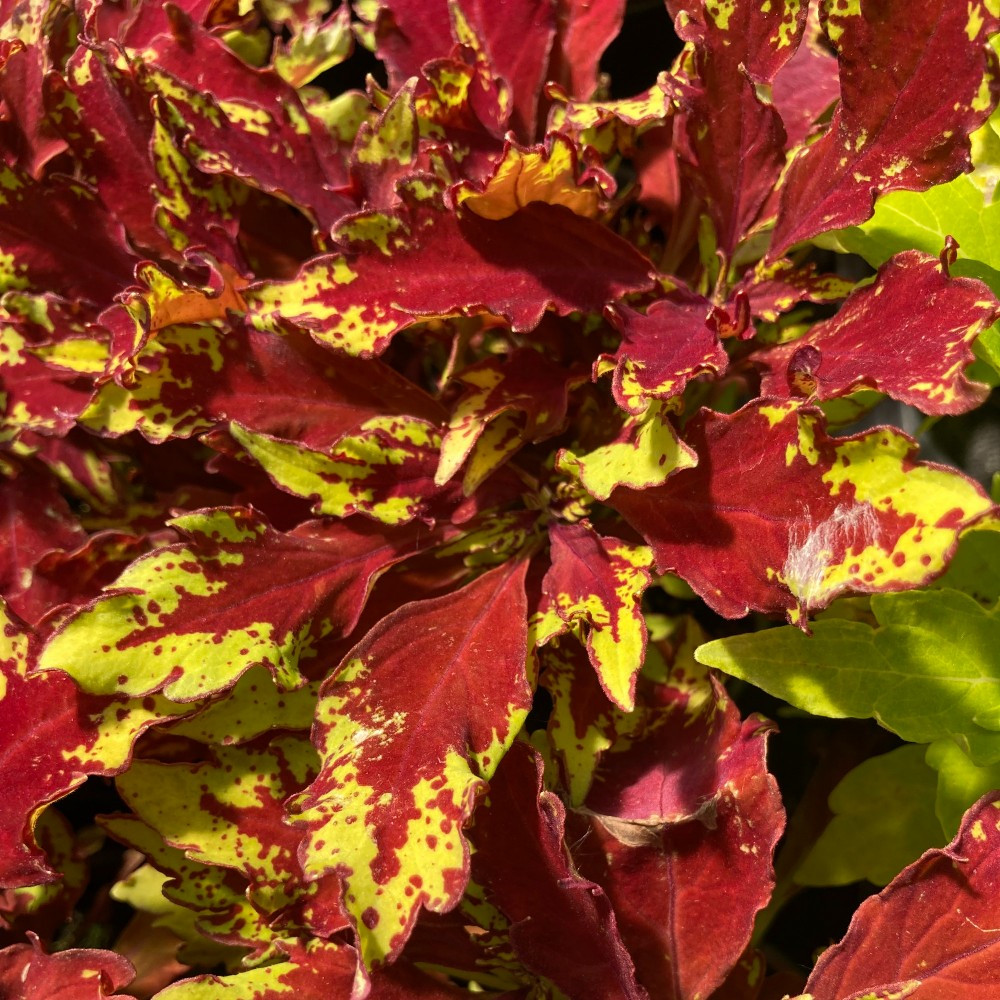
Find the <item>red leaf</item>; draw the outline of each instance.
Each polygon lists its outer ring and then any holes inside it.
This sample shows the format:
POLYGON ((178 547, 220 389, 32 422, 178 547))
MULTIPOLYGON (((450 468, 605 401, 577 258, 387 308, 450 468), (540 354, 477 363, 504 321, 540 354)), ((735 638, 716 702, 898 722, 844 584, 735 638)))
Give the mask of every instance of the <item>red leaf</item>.
POLYGON ((806 336, 753 357, 764 369, 762 393, 775 396, 810 395, 825 401, 864 387, 872 388, 931 414, 963 413, 983 403, 989 387, 967 380, 963 371, 974 359, 970 342, 1000 315, 1000 304, 984 284, 968 278, 949 278, 938 259, 914 250, 898 254, 883 265, 874 283, 854 292, 832 319, 813 324, 806 336), (816 385, 808 393, 797 393, 793 382, 796 360, 807 348, 817 352, 811 370, 816 385))
POLYGON ((518 956, 528 969, 551 980, 566 996, 621 998, 628 1000, 645 1000, 646 993, 636 984, 632 962, 617 931, 614 911, 601 887, 575 873, 564 842, 565 810, 557 795, 543 789, 543 761, 527 744, 515 743, 491 782, 488 802, 477 811, 473 837, 477 850, 473 857, 473 877, 486 888, 489 898, 511 919, 510 939, 518 956))
POLYGON ((651 398, 669 399, 681 395, 690 379, 705 373, 722 374, 728 365, 728 356, 719 339, 719 327, 730 322, 727 315, 704 298, 678 288, 674 293, 653 303, 643 315, 624 305, 610 306, 605 315, 622 334, 622 343, 614 355, 601 355, 594 367, 595 376, 614 368, 612 389, 619 406, 634 413, 644 412, 651 398))
MULTIPOLYGON (((328 230, 341 216, 357 207, 341 190, 348 184, 346 158, 339 152, 328 130, 306 112, 296 90, 274 71, 252 69, 220 39, 199 26, 173 3, 162 5, 162 29, 147 47, 128 50, 140 79, 149 92, 169 98, 171 106, 180 117, 190 137, 185 148, 198 170, 238 177, 303 209, 321 229, 328 230)), ((157 4, 143 5, 156 10, 157 4)))
POLYGON ((0 200, 0 249, 14 258, 13 271, 21 286, 34 291, 58 290, 66 298, 101 304, 107 303, 119 292, 132 283, 132 272, 137 259, 127 247, 124 230, 120 222, 104 209, 90 191, 77 181, 57 175, 38 183, 8 167, 1 167, 0 175, 4 197, 0 200))
POLYGON ((785 823, 778 786, 765 767, 766 736, 772 727, 756 717, 743 722, 719 683, 710 681, 714 696, 705 694, 706 684, 685 689, 661 684, 644 691, 648 728, 632 735, 632 745, 623 753, 612 750, 603 756, 588 802, 590 839, 579 835, 588 825, 581 815, 574 824, 575 857, 582 871, 604 887, 615 909, 623 938, 636 963, 637 978, 652 997, 675 1000, 711 995, 727 976, 748 943, 756 913, 768 902, 774 882, 772 855, 785 823))
POLYGON ((785 163, 785 134, 777 109, 759 98, 754 85, 768 83, 795 50, 805 23, 808 4, 779 2, 762 5, 753 0, 741 0, 688 13, 697 19, 680 29, 683 35, 695 38, 695 68, 685 116, 688 150, 682 165, 687 167, 690 180, 705 199, 714 224, 717 244, 727 258, 750 228, 772 190, 785 163))
POLYGON ((31 831, 41 807, 69 793, 90 774, 111 775, 119 772, 129 760, 133 743, 147 727, 169 716, 169 707, 152 698, 141 704, 118 698, 85 697, 68 677, 59 671, 33 672, 27 667, 35 637, 0 602, 0 676, 3 680, 0 701, 0 764, 5 777, 4 795, 0 800, 0 886, 15 887, 48 883, 58 878, 35 845, 31 831))
POLYGON ((19 468, 10 463, 0 489, 0 596, 6 598, 25 589, 30 585, 34 569, 46 553, 81 545, 87 537, 66 502, 58 492, 52 479, 29 467, 19 468))
POLYGON ((395 333, 425 317, 487 312, 504 317, 518 333, 533 330, 548 307, 565 316, 571 312, 599 312, 606 303, 651 286, 649 261, 598 221, 582 218, 563 206, 534 202, 502 220, 487 220, 473 214, 458 218, 450 212, 428 218, 415 230, 409 245, 385 255, 375 247, 360 256, 321 256, 307 263, 293 282, 257 283, 244 291, 251 315, 257 325, 271 327, 286 321, 308 330, 316 339, 360 356, 382 353, 395 333))
POLYGON ((172 525, 188 540, 157 549, 132 563, 107 592, 63 622, 47 644, 39 663, 67 670, 88 690, 106 695, 120 690, 139 697, 161 689, 178 701, 188 701, 227 689, 251 666, 264 664, 281 687, 300 687, 299 655, 322 636, 347 636, 357 622, 374 580, 391 565, 422 548, 420 528, 398 530, 391 537, 371 522, 304 522, 288 533, 276 531, 256 512, 243 508, 214 508, 173 519, 172 525))
MULTIPOLYGON (((503 120, 498 123, 501 133, 507 120, 521 140, 530 141, 535 138, 538 103, 545 77, 556 27, 556 14, 554 0, 516 0, 500 5, 478 0, 464 0, 454 6, 477 40, 492 76, 502 78, 509 89, 503 120)), ((457 44, 468 44, 455 27, 455 14, 444 0, 379 0, 374 26, 378 57, 388 65, 390 89, 397 90, 408 77, 415 76, 431 60, 451 56, 457 44)))
POLYGON ((3 103, 5 121, 0 122, 0 135, 3 139, 4 159, 36 179, 40 177, 47 162, 65 150, 66 143, 53 126, 42 99, 45 75, 52 68, 46 46, 40 38, 35 44, 25 44, 23 39, 13 40, 6 38, 0 42, 0 97, 3 103))
POLYGON ((625 0, 557 0, 557 32, 547 78, 560 86, 573 99, 584 101, 592 97, 598 85, 599 60, 608 46, 619 33, 625 12, 625 0))
POLYGON ((858 909, 843 940, 822 954, 804 989, 815 1000, 852 1000, 863 997, 913 996, 914 1000, 992 1000, 1000 989, 1000 904, 996 890, 1000 877, 1000 803, 991 792, 969 810, 954 841, 947 848, 930 850, 906 869, 878 895, 867 898, 858 909))
POLYGON ((793 244, 823 232, 860 223, 871 216, 876 195, 891 190, 921 190, 949 180, 970 167, 969 134, 985 121, 996 98, 996 58, 985 43, 999 23, 980 4, 946 3, 913 4, 907 0, 875 0, 841 9, 828 0, 824 4, 826 30, 839 55, 841 99, 827 133, 797 154, 786 177, 770 254, 772 260, 793 244), (983 96, 984 74, 991 89, 983 96), (942 65, 952 69, 942 76, 942 65))
POLYGON ((169 253, 171 248, 153 219, 156 205, 153 190, 159 181, 150 152, 153 124, 148 95, 144 95, 128 66, 115 65, 113 59, 100 50, 80 46, 74 53, 65 68, 65 76, 51 74, 46 81, 46 102, 75 156, 85 164, 103 204, 123 224, 135 245, 169 253))
POLYGON ((797 145, 803 141, 823 114, 841 95, 837 62, 824 45, 815 1, 809 4, 809 14, 802 40, 795 53, 773 78, 772 99, 781 117, 789 146, 797 145))
POLYGON ((69 949, 50 955, 44 953, 37 937, 29 932, 30 943, 12 945, 0 951, 0 991, 4 996, 21 1000, 105 1000, 109 998, 129 999, 115 990, 128 985, 136 974, 130 961, 113 952, 95 949, 69 949))
POLYGON ((956 527, 981 517, 992 506, 979 488, 960 474, 915 463, 913 443, 902 434, 882 427, 851 438, 830 439, 816 410, 762 398, 727 416, 703 410, 687 424, 686 439, 700 457, 696 468, 677 471, 665 484, 639 492, 619 487, 608 501, 652 544, 660 571, 676 570, 710 606, 726 617, 740 617, 750 610, 787 612, 793 621, 802 621, 807 610, 820 608, 846 589, 869 593, 920 586, 939 572, 957 541, 956 527))

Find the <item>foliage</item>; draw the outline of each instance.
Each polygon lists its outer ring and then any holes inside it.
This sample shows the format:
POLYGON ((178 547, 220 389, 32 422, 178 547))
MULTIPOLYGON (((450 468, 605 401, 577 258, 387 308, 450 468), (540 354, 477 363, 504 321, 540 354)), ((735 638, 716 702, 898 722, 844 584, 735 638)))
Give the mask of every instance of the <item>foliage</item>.
POLYGON ((124 995, 185 999, 303 997, 745 1000, 992 996, 997 988, 1000 728, 997 509, 982 485, 955 469, 919 460, 917 442, 897 427, 857 422, 885 397, 947 421, 980 407, 999 374, 1000 264, 991 227, 997 164, 996 0, 917 4, 894 0, 666 0, 682 51, 645 92, 613 98, 598 61, 622 28, 624 0, 357 0, 353 10, 318 0, 171 3, 21 0, 0 12, 0 324, 4 793, 0 808, 0 994, 85 1000, 124 995), (782 968, 769 932, 798 888, 868 879, 887 887, 859 906, 844 940, 821 955, 807 981, 782 968), (784 796, 765 756, 776 729, 752 705, 837 719, 872 719, 897 737, 859 747, 784 796), (333 86, 368 50, 382 67, 363 92, 333 86), (863 277, 832 250, 858 253, 879 270, 863 277))

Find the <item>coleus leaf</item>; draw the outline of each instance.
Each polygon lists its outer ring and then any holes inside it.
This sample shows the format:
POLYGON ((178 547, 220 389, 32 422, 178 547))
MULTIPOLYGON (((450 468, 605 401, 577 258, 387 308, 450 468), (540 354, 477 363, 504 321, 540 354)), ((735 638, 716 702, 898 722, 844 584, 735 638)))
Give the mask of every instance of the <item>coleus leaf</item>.
POLYGON ((0 290, 25 289, 43 292, 56 288, 66 297, 96 303, 107 301, 131 283, 132 268, 138 260, 127 247, 124 230, 119 221, 104 208, 84 185, 74 180, 57 176, 38 183, 7 165, 0 168, 0 248, 7 263, 0 271, 0 290), (67 232, 74 232, 74 240, 64 239, 67 232))
POLYGON ((559 0, 557 7, 557 31, 547 77, 574 99, 588 100, 597 88, 600 57, 619 32, 625 12, 625 0, 599 0, 595 3, 584 0, 559 0))
POLYGON ((964 751, 952 739, 939 739, 926 749, 926 764, 937 772, 937 786, 934 804, 935 814, 946 836, 953 838, 960 827, 965 813, 980 798, 1000 786, 1000 763, 983 766, 976 765, 964 751))
POLYGON ((710 995, 721 984, 748 944, 755 915, 768 902, 774 882, 772 855, 785 825, 777 784, 765 768, 766 736, 772 727, 757 716, 743 721, 719 683, 704 676, 672 683, 669 674, 664 684, 647 684, 642 702, 644 718, 616 753, 615 747, 603 755, 584 810, 579 812, 570 828, 576 862, 583 873, 604 887, 615 909, 622 937, 635 961, 637 978, 651 996, 678 999, 710 995), (733 878, 739 881, 740 893, 732 893, 733 878))
MULTIPOLYGON (((285 825, 282 802, 314 779, 317 767, 315 751, 303 734, 235 748, 215 748, 211 760, 197 764, 172 763, 138 760, 117 780, 117 787, 128 805, 142 820, 158 831, 168 845, 181 849, 195 863, 224 866, 239 872, 249 882, 247 897, 262 914, 278 915, 295 903, 309 907, 321 886, 318 881, 305 885, 296 851, 303 834, 285 825)), ((324 887, 315 918, 322 922, 314 929, 326 936, 349 925, 338 905, 337 886, 332 893, 324 887)))
POLYGON ((84 303, 71 302, 53 294, 10 290, 5 293, 0 308, 0 378, 6 398, 1 433, 5 440, 21 439, 31 432, 47 435, 67 435, 94 393, 94 383, 107 363, 107 341, 102 332, 86 327, 94 312, 84 303))
POLYGON ((0 990, 4 995, 27 1000, 127 1000, 126 996, 116 991, 132 982, 136 971, 127 959, 111 951, 81 948, 72 948, 49 955, 44 952, 37 936, 29 932, 29 943, 11 945, 0 951, 0 990))
POLYGON ((358 512, 389 525, 405 524, 425 515, 430 500, 453 488, 435 485, 434 478, 439 456, 440 437, 434 423, 414 418, 378 416, 364 422, 355 433, 344 436, 324 453, 263 434, 255 434, 236 423, 230 424, 230 434, 263 469, 277 486, 295 495, 311 499, 315 512, 342 517, 358 512))
POLYGON ((909 744, 886 753, 870 758, 851 770, 830 793, 829 804, 833 816, 793 874, 797 884, 808 886, 843 885, 863 878, 879 886, 887 885, 900 871, 930 848, 941 846, 946 840, 935 812, 935 798, 938 781, 934 771, 924 760, 927 747, 909 744))
MULTIPOLYGON (((435 483, 444 485, 471 454, 478 452, 477 444, 484 440, 484 431, 505 414, 518 415, 512 448, 524 441, 537 442, 553 435, 565 426, 569 391, 587 380, 586 372, 573 371, 552 362, 543 354, 530 348, 518 348, 504 362, 490 358, 465 368, 456 376, 456 381, 467 387, 455 403, 448 427, 442 439, 435 483)), ((478 479, 482 476, 480 470, 484 465, 489 471, 510 452, 501 451, 493 462, 485 456, 474 456, 469 472, 475 465, 478 479)), ((479 484, 467 475, 463 489, 466 494, 472 493, 479 484)))
POLYGON ((156 1000, 266 1000, 276 1000, 297 993, 304 997, 323 995, 345 998, 368 994, 355 992, 358 961, 356 952, 348 946, 315 938, 304 944, 296 942, 282 943, 282 961, 226 976, 207 975, 179 981, 156 994, 156 1000))
POLYGON ((80 418, 83 425, 100 433, 116 436, 136 429, 153 442, 188 436, 234 420, 250 430, 296 441, 309 448, 326 449, 366 421, 391 411, 439 421, 444 415, 440 406, 411 382, 374 358, 363 362, 344 354, 333 354, 294 332, 279 336, 232 323, 219 326, 179 324, 161 328, 136 358, 129 383, 105 382, 80 418))
POLYGON ((618 487, 642 490, 661 485, 676 471, 695 467, 698 460, 698 454, 681 439, 671 420, 669 404, 653 400, 641 416, 628 418, 616 440, 583 454, 562 449, 557 456, 557 469, 577 479, 589 494, 599 500, 607 500, 618 487))
POLYGON ((1000 762, 1000 724, 990 652, 998 637, 998 606, 986 609, 971 597, 958 591, 937 590, 872 596, 871 603, 878 626, 843 619, 817 620, 811 637, 789 627, 717 640, 698 649, 699 661, 745 679, 811 713, 831 717, 876 718, 880 724, 914 743, 930 743, 939 738, 952 738, 979 764, 1000 762))
POLYGON ((909 250, 891 258, 880 270, 873 284, 854 291, 833 318, 815 323, 804 337, 756 355, 754 360, 763 367, 762 393, 775 396, 808 395, 820 400, 835 398, 863 387, 873 388, 931 414, 962 413, 981 404, 989 388, 967 380, 963 370, 974 358, 970 345, 1000 314, 1000 305, 985 286, 969 279, 950 278, 939 259, 909 250), (795 378, 805 375, 809 386, 800 389, 795 378), (896 318, 890 325, 885 322, 887 314, 896 318))
POLYGON ((66 143, 55 128, 42 98, 44 80, 53 67, 51 50, 63 40, 53 38, 55 46, 48 40, 59 22, 45 13, 34 21, 36 30, 20 30, 17 38, 4 37, 0 43, 0 96, 4 111, 4 119, 0 126, 6 160, 36 179, 40 177, 47 163, 66 149, 66 143))
MULTIPOLYGON (((686 141, 682 163, 713 221, 718 248, 728 258, 754 222, 774 186, 785 163, 785 135, 778 109, 760 99, 755 86, 769 83, 798 45, 809 4, 788 0, 761 5, 751 0, 737 0, 728 4, 705 4, 702 24, 678 22, 681 37, 694 37, 693 69, 685 102, 686 141)), ((703 14, 698 3, 686 16, 695 18, 703 14)))
POLYGON ((222 41, 193 22, 183 11, 172 4, 164 8, 164 31, 141 51, 127 51, 145 88, 169 103, 169 117, 188 134, 183 147, 196 168, 205 173, 231 175, 297 206, 325 230, 356 205, 341 190, 348 182, 345 159, 338 154, 319 123, 307 114, 295 89, 272 70, 254 70, 233 53, 222 41))
POLYGON ((626 712, 634 707, 635 679, 644 659, 647 633, 640 606, 641 595, 651 581, 652 551, 647 547, 600 535, 587 522, 561 523, 553 521, 549 527, 551 564, 543 580, 538 622, 533 625, 540 644, 578 623, 585 626, 585 643, 592 664, 608 697, 626 712))
POLYGON ((84 542, 86 535, 51 479, 30 466, 21 466, 5 462, 4 475, 0 492, 0 594, 9 601, 13 595, 30 586, 34 569, 46 554, 57 549, 71 548, 84 542))
POLYGON ((807 982, 805 995, 816 1000, 839 1000, 847 997, 886 1000, 893 996, 927 1000, 952 996, 964 1000, 985 1000, 995 994, 1000 982, 997 896, 995 892, 1000 805, 993 794, 983 797, 967 814, 955 839, 947 848, 931 850, 901 873, 884 891, 860 905, 843 940, 822 954, 807 982))
POLYGON ((455 193, 455 201, 482 218, 497 220, 510 217, 520 208, 532 202, 563 205, 582 217, 593 218, 598 214, 604 194, 598 182, 604 178, 606 185, 613 183, 608 175, 590 170, 581 178, 578 162, 578 149, 568 137, 560 132, 547 136, 545 145, 525 147, 508 140, 493 172, 478 191, 472 185, 458 187, 455 193))
POLYGON ((351 11, 348 5, 344 4, 319 23, 312 20, 305 20, 293 29, 291 38, 278 44, 272 58, 272 64, 275 71, 292 86, 298 89, 309 83, 324 72, 342 63, 352 52, 354 37, 351 30, 351 11))
POLYGON ((344 660, 322 690, 313 735, 322 763, 317 781, 288 804, 290 819, 306 831, 300 854, 306 872, 314 877, 336 871, 343 881, 345 906, 355 925, 366 965, 390 961, 398 955, 422 906, 439 913, 456 905, 468 878, 468 848, 461 830, 532 704, 526 673, 526 563, 515 561, 489 571, 456 593, 404 605, 381 620, 344 660))
POLYGON ((721 615, 738 618, 749 610, 785 611, 792 622, 804 622, 808 611, 822 608, 844 590, 872 593, 922 585, 942 570, 962 528, 992 509, 990 501, 976 484, 957 473, 913 461, 914 444, 904 434, 882 427, 849 438, 828 438, 819 412, 795 403, 760 399, 729 416, 703 410, 687 424, 685 440, 699 455, 698 467, 677 472, 663 485, 640 491, 619 487, 609 501, 652 545, 660 571, 675 571, 721 615))
POLYGON ((418 75, 427 62, 449 56, 457 44, 467 48, 485 65, 481 78, 484 88, 490 79, 500 78, 501 95, 495 125, 501 135, 508 120, 521 139, 534 139, 538 103, 556 28, 556 6, 546 0, 518 0, 500 10, 479 0, 462 0, 461 4, 435 0, 430 3, 411 0, 378 0, 373 13, 364 12, 365 19, 371 23, 378 56, 386 63, 391 89, 397 89, 407 78, 418 75))
POLYGON ((251 322, 263 329, 276 329, 285 322, 306 329, 316 340, 363 357, 382 352, 396 333, 425 317, 484 312, 504 317, 518 333, 534 329, 548 307, 563 316, 575 311, 599 312, 606 303, 651 286, 649 261, 622 239, 594 220, 582 218, 563 206, 534 202, 501 220, 484 220, 475 215, 433 214, 414 220, 408 242, 390 247, 388 255, 376 247, 357 254, 320 256, 307 263, 292 282, 257 282, 245 290, 251 322))
POLYGON ((86 698, 63 672, 35 672, 28 665, 33 656, 34 636, 0 603, 3 631, 0 641, 0 669, 3 681, 0 702, 0 730, 5 734, 0 749, 7 780, 0 810, 0 883, 8 887, 41 884, 56 878, 33 841, 32 828, 44 805, 68 794, 89 775, 114 775, 128 764, 135 741, 146 728, 186 710, 159 697, 134 702, 124 698, 86 698))
POLYGON ((275 957, 275 943, 288 937, 287 931, 278 930, 247 899, 247 881, 236 871, 221 866, 201 864, 187 858, 184 852, 166 844, 160 834, 134 815, 101 816, 100 824, 118 841, 145 855, 147 862, 169 878, 161 883, 162 896, 168 902, 189 911, 188 921, 180 930, 193 929, 202 939, 213 942, 207 953, 216 957, 234 957, 230 949, 241 949, 239 957, 253 963, 275 957))
POLYGON ((779 112, 786 135, 786 141, 789 146, 797 146, 803 142, 824 113, 841 96, 837 60, 826 47, 819 20, 817 3, 813 0, 808 5, 808 14, 801 41, 795 52, 773 77, 771 92, 772 99, 779 112))
POLYGON ((70 918, 90 880, 90 867, 86 858, 84 839, 79 837, 62 813, 50 808, 41 813, 33 832, 34 839, 46 858, 48 866, 59 875, 58 881, 38 885, 4 889, 0 894, 0 915, 5 931, 20 935, 30 930, 39 934, 42 939, 51 940, 70 918))
POLYGON ((357 621, 374 580, 387 567, 411 553, 403 539, 391 542, 370 522, 352 526, 308 521, 290 532, 275 531, 259 514, 244 508, 219 508, 182 516, 170 522, 188 541, 156 550, 134 562, 103 595, 64 621, 40 655, 39 668, 69 672, 87 692, 141 695, 160 690, 180 701, 190 701, 226 690, 251 666, 264 664, 281 688, 294 688, 304 683, 298 662, 323 635, 347 635, 357 621))
POLYGON ((720 341, 719 332, 731 326, 728 315, 702 297, 678 288, 674 293, 653 303, 643 315, 624 305, 610 306, 605 315, 622 336, 622 341, 615 355, 600 355, 594 366, 595 377, 613 370, 612 390, 618 405, 632 413, 641 413, 647 408, 651 399, 667 400, 681 395, 691 378, 707 373, 721 375, 728 367, 728 356, 720 341))
POLYGON ((477 848, 473 858, 473 873, 498 908, 511 920, 510 938, 517 955, 529 970, 548 979, 567 996, 595 996, 645 1000, 646 994, 636 983, 632 962, 616 927, 615 914, 602 888, 575 872, 564 843, 566 812, 558 797, 543 786, 544 765, 539 755, 523 742, 514 743, 490 784, 489 799, 478 809, 471 836, 477 848))
POLYGON ((778 256, 789 246, 828 230, 854 225, 870 217, 876 194, 895 189, 921 190, 951 179, 969 167, 969 134, 984 122, 995 99, 996 60, 985 41, 997 28, 997 20, 982 3, 921 6, 919 10, 902 0, 843 6, 832 0, 821 0, 821 18, 839 59, 841 98, 826 134, 797 153, 784 180, 780 209, 774 231, 771 256, 778 256), (957 68, 944 82, 938 72, 943 59, 957 68))
POLYGON ((87 173, 105 207, 123 224, 134 245, 169 253, 170 243, 155 222, 157 199, 154 192, 159 182, 154 159, 150 154, 154 125, 147 95, 143 94, 128 64, 100 48, 80 46, 72 55, 63 74, 50 74, 45 81, 45 98, 53 118, 77 159, 87 164, 87 173))

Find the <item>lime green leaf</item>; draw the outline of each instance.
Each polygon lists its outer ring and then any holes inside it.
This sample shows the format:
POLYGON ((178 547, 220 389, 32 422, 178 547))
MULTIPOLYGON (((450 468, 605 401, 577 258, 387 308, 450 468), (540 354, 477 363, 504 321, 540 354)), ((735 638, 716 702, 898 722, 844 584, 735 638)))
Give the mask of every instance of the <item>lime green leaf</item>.
POLYGON ((702 663, 748 681, 806 711, 831 718, 872 718, 910 742, 926 743, 949 736, 979 764, 1000 763, 1000 679, 995 670, 996 652, 1000 647, 1000 604, 989 610, 959 591, 937 590, 872 596, 871 605, 880 627, 872 628, 862 622, 842 620, 816 622, 811 637, 790 626, 718 640, 700 647, 696 655, 702 663))
POLYGON ((938 772, 938 779, 935 808, 937 817, 947 837, 953 837, 959 828, 962 818, 971 805, 988 792, 1000 787, 1000 763, 983 766, 977 766, 962 749, 951 740, 938 740, 926 749, 926 763, 938 772))
POLYGON ((834 816, 795 873, 795 882, 808 886, 834 886, 865 879, 881 886, 888 884, 900 870, 930 848, 942 846, 946 841, 934 809, 936 778, 933 769, 924 762, 925 748, 919 745, 908 745, 865 761, 847 774, 830 795, 829 804, 834 816))

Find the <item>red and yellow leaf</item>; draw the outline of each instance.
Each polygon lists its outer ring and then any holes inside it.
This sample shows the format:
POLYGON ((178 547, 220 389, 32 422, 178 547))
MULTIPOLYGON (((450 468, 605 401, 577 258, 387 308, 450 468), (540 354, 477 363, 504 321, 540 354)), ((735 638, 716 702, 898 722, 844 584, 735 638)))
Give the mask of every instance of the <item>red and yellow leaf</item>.
POLYGON ((833 399, 861 388, 871 388, 932 414, 962 413, 981 404, 989 389, 966 378, 964 371, 974 358, 970 343, 1000 315, 1000 305, 986 286, 970 278, 950 278, 939 260, 917 251, 906 251, 891 258, 881 269, 873 284, 853 292, 833 318, 814 324, 805 336, 754 356, 763 369, 762 390, 765 395, 784 396, 806 395, 819 400, 833 399), (803 369, 803 359, 809 361, 809 391, 797 390, 796 371, 803 369))
POLYGON ((850 438, 830 439, 818 411, 797 403, 761 399, 728 416, 704 410, 687 424, 686 441, 700 455, 698 467, 677 472, 663 485, 640 491, 619 487, 609 501, 652 545, 660 571, 675 570, 716 612, 735 619, 752 610, 787 613, 791 621, 802 624, 810 610, 819 610, 844 591, 875 593, 924 585, 942 570, 963 528, 993 508, 982 489, 959 473, 914 461, 915 445, 906 435, 889 428, 877 428, 850 438))
POLYGON ((288 533, 276 531, 259 515, 245 508, 219 508, 174 519, 172 523, 189 541, 160 548, 135 561, 104 594, 62 623, 39 656, 39 667, 69 672, 85 691, 102 694, 122 692, 136 697, 160 690, 180 701, 192 701, 229 689, 252 665, 265 665, 283 690, 304 684, 298 661, 314 655, 313 647, 320 638, 348 634, 356 623, 375 579, 389 566, 417 550, 410 532, 391 541, 367 521, 355 526, 308 521, 288 533))
POLYGON ((583 638, 592 664, 608 697, 625 712, 634 708, 635 679, 645 656, 647 633, 640 605, 641 595, 651 581, 652 551, 646 546, 632 544, 617 538, 601 536, 586 522, 568 523, 552 522, 549 527, 551 563, 542 583, 542 601, 533 628, 540 645, 571 628, 583 626, 583 638))
POLYGON ((456 905, 468 880, 469 849, 462 832, 497 765, 526 716, 532 700, 526 675, 525 562, 513 562, 489 571, 456 593, 408 604, 382 619, 348 655, 322 691, 313 735, 322 763, 318 779, 289 804, 290 819, 307 830, 301 854, 306 872, 314 877, 337 871, 343 881, 345 905, 356 928, 366 965, 394 960, 407 939, 421 906, 440 913, 456 905))
POLYGON ((827 131, 817 141, 800 149, 786 174, 770 255, 777 256, 793 244, 823 232, 860 223, 871 216, 876 195, 892 190, 921 190, 949 180, 970 167, 969 136, 987 117, 996 97, 996 59, 986 43, 998 23, 982 2, 913 5, 905 0, 879 0, 862 4, 821 0, 821 20, 840 61, 840 100, 827 131), (941 64, 955 69, 942 77, 941 64))

